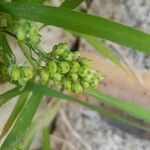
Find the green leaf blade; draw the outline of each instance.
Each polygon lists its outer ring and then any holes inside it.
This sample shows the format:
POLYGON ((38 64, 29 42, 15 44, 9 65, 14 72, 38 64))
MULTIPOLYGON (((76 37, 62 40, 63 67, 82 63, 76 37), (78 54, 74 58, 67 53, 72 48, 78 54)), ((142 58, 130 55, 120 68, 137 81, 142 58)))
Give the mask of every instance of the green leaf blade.
POLYGON ((31 123, 34 113, 35 113, 38 106, 43 95, 40 95, 42 94, 36 91, 37 92, 33 93, 24 108, 21 112, 19 117, 18 118, 11 131, 10 132, 2 145, 1 150, 7 150, 14 149, 19 143, 24 134, 28 127, 31 123))
POLYGON ((59 6, 62 7, 72 9, 74 9, 80 5, 81 3, 85 1, 86 0, 66 0, 59 6))
MULTIPOLYGON (((20 142, 18 147, 24 150, 29 150, 30 146, 31 145, 36 132, 37 131, 38 131, 40 125, 40 128, 42 128, 46 127, 51 124, 58 113, 63 103, 62 101, 56 101, 53 105, 49 104, 47 108, 45 108, 44 112, 41 113, 43 114, 38 115, 26 132, 24 137, 23 138, 23 142, 20 142)), ((50 143, 50 149, 51 147, 51 141, 50 143)))
POLYGON ((49 139, 50 141, 49 134, 49 127, 48 126, 44 128, 43 131, 43 137, 42 150, 50 150, 51 149, 50 147, 50 143, 49 139))
POLYGON ((0 107, 10 100, 12 98, 18 95, 23 92, 25 91, 20 89, 22 88, 18 87, 15 87, 17 88, 14 88, 8 91, 3 94, 0 95, 0 107))
POLYGON ((45 95, 49 97, 55 97, 59 99, 57 100, 66 100, 79 104, 88 108, 96 111, 106 116, 108 116, 112 118, 113 119, 115 119, 128 124, 141 129, 146 131, 150 131, 150 128, 145 127, 135 122, 129 120, 118 114, 114 113, 99 106, 96 106, 92 104, 88 103, 87 102, 76 98, 68 95, 66 95, 53 89, 51 89, 47 87, 33 83, 29 82, 31 83, 28 83, 28 89, 32 90, 35 91, 33 90, 38 90, 45 95))
POLYGON ((0 140, 4 135, 6 135, 9 130, 13 125, 13 123, 14 123, 16 119, 23 107, 29 95, 29 92, 24 92, 26 93, 22 93, 18 99, 16 104, 12 112, 4 126, 2 132, 0 136, 0 140))
POLYGON ((145 121, 149 121, 150 123, 150 109, 147 109, 143 107, 133 103, 123 100, 122 100, 108 96, 105 94, 95 89, 91 88, 87 89, 86 92, 87 94, 92 96, 96 98, 102 102, 107 103, 105 104, 109 104, 114 107, 118 109, 128 113, 130 115, 135 117, 136 118, 141 119, 145 121))
POLYGON ((79 12, 76 12, 68 9, 62 8, 57 8, 55 7, 32 4, 18 3, 8 3, 0 2, 0 7, 1 11, 9 13, 17 17, 21 17, 48 24, 56 26, 61 27, 68 30, 77 32, 102 38, 109 40, 116 43, 130 47, 134 49, 136 49, 147 54, 150 54, 150 49, 149 51, 150 43, 150 35, 138 30, 134 29, 134 28, 123 25, 104 18, 91 15, 79 12))

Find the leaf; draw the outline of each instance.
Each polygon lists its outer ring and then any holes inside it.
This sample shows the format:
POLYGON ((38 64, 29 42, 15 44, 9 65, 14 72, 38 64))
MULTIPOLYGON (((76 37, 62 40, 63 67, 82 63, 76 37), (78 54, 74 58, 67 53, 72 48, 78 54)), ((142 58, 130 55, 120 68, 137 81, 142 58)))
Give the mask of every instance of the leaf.
POLYGON ((27 83, 26 89, 31 90, 33 91, 33 95, 31 97, 28 102, 23 109, 13 128, 5 140, 1 148, 1 150, 5 149, 6 150, 11 148, 11 149, 15 148, 20 141, 23 137, 23 135, 30 124, 34 114, 41 99, 42 95, 47 95, 45 96, 60 98, 59 100, 63 99, 78 103, 79 104, 85 106, 89 108, 97 111, 105 115, 110 116, 113 118, 118 120, 129 124, 147 131, 150 131, 150 129, 136 123, 137 122, 130 121, 117 114, 116 114, 104 109, 105 108, 98 107, 96 106, 75 98, 56 91, 52 89, 49 89, 48 87, 28 82, 30 83, 27 83), (38 92, 39 90, 40 92, 40 93, 38 92))
POLYGON ((50 149, 49 135, 49 126, 46 126, 43 130, 43 137, 42 150, 50 150, 51 148, 50 149))
POLYGON ((0 107, 10 100, 12 98, 18 95, 23 92, 25 91, 23 90, 19 87, 17 87, 12 89, 11 90, 6 92, 7 93, 2 93, 4 94, 0 95, 0 107))
POLYGON ((77 103, 81 105, 96 111, 106 116, 108 116, 112 118, 113 119, 115 119, 128 124, 141 129, 148 131, 150 131, 150 128, 147 128, 135 122, 129 120, 118 114, 114 113, 99 106, 96 106, 86 102, 87 101, 83 101, 71 96, 67 95, 64 94, 53 89, 48 88, 48 87, 33 83, 29 82, 27 86, 28 90, 31 89, 29 90, 35 91, 33 90, 39 91, 45 95, 49 97, 55 97, 59 99, 57 100, 62 100, 62 99, 77 103))
POLYGON ((43 95, 39 92, 35 90, 26 104, 21 112, 12 129, 6 138, 3 144, 2 145, 1 150, 7 150, 14 149, 18 145, 22 138, 25 132, 30 125, 33 117, 40 102, 43 95))
POLYGON ((36 126, 37 126, 35 123, 33 127, 33 124, 31 124, 25 133, 25 134, 22 139, 21 142, 20 141, 17 147, 23 150, 29 150, 31 145, 32 145, 32 143, 34 139, 34 137, 36 133, 36 126))
MULTIPOLYGON (((53 105, 49 105, 46 109, 45 107, 45 111, 37 117, 36 118, 32 123, 31 125, 25 134, 25 135, 22 140, 22 141, 19 145, 18 147, 24 150, 28 150, 32 142, 34 136, 37 130, 39 131, 38 127, 41 126, 39 127, 44 127, 49 125, 54 119, 59 111, 60 107, 61 109, 62 101, 56 101, 53 105)), ((51 145, 50 146, 51 148, 51 145)))
POLYGON ((2 132, 0 136, 0 140, 3 136, 5 136, 9 130, 13 125, 13 123, 14 123, 16 119, 23 107, 29 95, 29 92, 25 92, 23 93, 22 93, 17 101, 17 102, 12 112, 4 126, 2 132))
POLYGON ((135 117, 136 118, 141 119, 145 121, 150 121, 150 109, 147 109, 143 107, 127 101, 126 100, 122 100, 108 96, 101 92, 96 90, 97 89, 90 88, 86 90, 86 92, 87 94, 92 96, 96 98, 102 102, 107 103, 105 104, 109 104, 114 107, 128 113, 130 115, 135 117))
POLYGON ((74 9, 78 6, 83 2, 86 0, 66 0, 59 6, 62 7, 72 9, 74 9))
POLYGON ((11 2, 13 3, 0 2, 0 8, 2 12, 6 12, 17 17, 21 17, 25 18, 39 22, 56 26, 61 27, 65 29, 93 36, 103 38, 119 44, 127 46, 138 50, 147 54, 150 54, 150 49, 149 51, 150 43, 150 35, 143 32, 135 29, 131 27, 126 26, 119 23, 114 22, 104 18, 91 15, 79 12, 74 11, 64 8, 60 8, 48 6, 39 5, 33 4, 19 3, 11 2))

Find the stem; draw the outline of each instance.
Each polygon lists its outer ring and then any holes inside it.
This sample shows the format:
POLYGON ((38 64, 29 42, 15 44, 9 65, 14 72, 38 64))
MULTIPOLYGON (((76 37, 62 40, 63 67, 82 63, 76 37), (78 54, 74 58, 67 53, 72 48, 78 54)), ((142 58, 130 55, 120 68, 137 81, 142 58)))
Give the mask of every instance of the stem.
POLYGON ((31 53, 29 49, 24 43, 20 42, 18 42, 18 43, 22 50, 24 54, 30 62, 34 69, 37 70, 39 69, 37 68, 39 68, 37 63, 32 57, 31 53))
POLYGON ((46 62, 47 56, 47 54, 41 51, 37 48, 35 47, 30 46, 32 45, 27 44, 29 48, 31 48, 34 53, 42 60, 45 62, 46 62))

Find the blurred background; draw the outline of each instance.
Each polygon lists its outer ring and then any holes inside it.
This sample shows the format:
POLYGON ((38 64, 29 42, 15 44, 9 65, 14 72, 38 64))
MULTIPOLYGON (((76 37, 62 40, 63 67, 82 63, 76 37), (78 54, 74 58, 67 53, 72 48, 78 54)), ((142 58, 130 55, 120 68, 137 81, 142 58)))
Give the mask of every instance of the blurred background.
MULTIPOLYGON (((61 108, 51 127, 51 134, 52 146, 54 150, 150 150, 150 133, 119 122, 106 117, 94 111, 89 110, 78 105, 70 103, 65 103, 61 108)), ((45 51, 49 51, 53 46, 61 42, 67 42, 71 45, 73 49, 80 49, 83 54, 92 60, 92 66, 95 70, 99 70, 105 73, 106 77, 104 81, 99 85, 99 89, 109 95, 122 99, 136 103, 146 108, 150 108, 150 56, 138 52, 111 42, 103 40, 103 41, 119 58, 119 59, 135 73, 142 85, 143 86, 137 86, 125 72, 110 61, 101 55, 91 46, 84 40, 77 37, 75 37, 68 32, 62 29, 50 26, 46 26, 41 30, 42 40, 42 46, 45 51)), ((150 29, 150 0, 88 0, 81 5, 78 9, 88 13, 107 18, 142 30, 149 33, 150 29)), ((0 120, 0 132, 15 104, 15 99, 1 108, 0 113, 1 115, 0 120)), ((40 125, 32 146, 32 149, 36 150, 41 149, 41 142, 42 134, 40 125)), ((96 105, 100 105, 106 108, 119 113, 125 116, 126 114, 97 101, 96 105)), ((18 63, 24 59, 23 55, 18 53, 18 50, 14 42, 12 46, 15 50, 18 56, 18 63)), ((49 100, 48 99, 42 103, 37 113, 38 114, 42 113, 49 100)), ((47 1, 47 4, 58 6, 60 5, 62 1, 56 0, 47 1)), ((93 102, 92 98, 83 94, 81 95, 74 95, 91 102, 93 102)), ((5 87, 0 86, 0 93, 8 89, 10 85, 5 85, 5 87)))

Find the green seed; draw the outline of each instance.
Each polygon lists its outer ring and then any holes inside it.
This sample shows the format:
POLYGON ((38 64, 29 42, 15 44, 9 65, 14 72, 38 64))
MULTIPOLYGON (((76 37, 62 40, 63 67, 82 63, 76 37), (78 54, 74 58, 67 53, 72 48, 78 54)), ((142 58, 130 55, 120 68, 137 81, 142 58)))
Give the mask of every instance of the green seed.
POLYGON ((59 56, 63 54, 65 51, 66 50, 62 48, 57 45, 56 44, 53 48, 52 54, 53 53, 55 55, 59 56))
POLYGON ((24 85, 29 79, 25 77, 24 77, 20 79, 19 78, 19 83, 20 85, 24 85))
POLYGON ((67 50, 66 50, 62 56, 62 60, 63 59, 67 61, 72 61, 74 57, 73 53, 71 51, 67 50))
POLYGON ((63 53, 62 58, 64 59, 71 53, 69 52, 71 51, 67 50, 63 53))
POLYGON ((48 65, 48 69, 50 74, 55 73, 57 70, 57 65, 55 61, 56 60, 53 60, 49 61, 48 65))
POLYGON ((74 83, 72 86, 72 91, 76 93, 80 93, 83 92, 83 88, 82 88, 81 84, 77 83, 74 83))
POLYGON ((65 74, 69 71, 70 67, 68 62, 64 61, 63 60, 60 64, 61 72, 63 74, 65 74))
POLYGON ((20 85, 24 85, 28 82, 26 81, 29 81, 29 79, 25 77, 21 77, 18 81, 18 82, 20 85))
POLYGON ((79 63, 77 61, 73 61, 71 65, 70 73, 71 71, 71 73, 75 73, 79 71, 80 67, 79 63))
POLYGON ((33 71, 31 67, 30 66, 26 66, 22 68, 22 73, 24 77, 25 78, 27 78, 24 80, 28 79, 28 80, 32 78, 33 76, 33 71))
POLYGON ((40 43, 40 39, 39 35, 33 35, 35 36, 30 36, 30 39, 31 43, 35 43, 36 44, 40 43))
POLYGON ((71 73, 69 76, 72 81, 76 82, 78 79, 78 75, 75 73, 71 73))
POLYGON ((12 67, 11 74, 11 79, 15 81, 18 81, 20 78, 21 73, 20 72, 20 68, 18 67, 14 67, 13 69, 12 67))
POLYGON ((36 25, 32 27, 29 32, 31 35, 38 35, 39 34, 39 30, 37 26, 36 25))
POLYGON ((66 43, 61 43, 55 46, 59 47, 58 48, 66 50, 69 50, 69 45, 66 43))
POLYGON ((85 58, 81 58, 79 61, 81 65, 85 66, 86 67, 90 67, 90 60, 89 60, 85 58))
POLYGON ((43 81, 46 82, 49 80, 49 75, 48 71, 44 70, 41 70, 40 75, 43 81))
POLYGON ((98 71, 97 70, 95 74, 98 80, 101 81, 104 79, 104 74, 98 71))
POLYGON ((83 76, 84 78, 83 79, 88 82, 90 83, 92 80, 96 79, 96 77, 94 77, 94 74, 89 72, 89 70, 87 74, 88 75, 83 76))
POLYGON ((69 45, 66 43, 60 43, 59 45, 63 48, 61 49, 68 50, 69 50, 69 45))
POLYGON ((88 82, 83 81, 82 84, 83 88, 85 89, 90 86, 88 82))
POLYGON ((26 39, 26 33, 22 31, 19 31, 17 34, 17 36, 18 40, 23 41, 26 39))
MULTIPOLYGON (((52 50, 54 51, 52 53, 57 56, 59 56, 64 55, 64 52, 69 50, 69 47, 67 43, 61 43, 59 44, 54 46, 52 50)), ((66 54, 68 53, 65 54, 67 56, 66 54)))
POLYGON ((83 67, 81 69, 80 67, 79 74, 80 76, 84 78, 88 76, 89 76, 89 70, 87 68, 83 67))
POLYGON ((61 81, 62 77, 63 76, 59 73, 55 73, 50 76, 54 81, 61 81))
POLYGON ((91 85, 91 87, 96 88, 98 86, 99 82, 96 78, 95 81, 94 79, 91 85))
POLYGON ((63 82, 63 86, 66 90, 70 90, 71 88, 71 81, 70 80, 66 80, 63 82))

